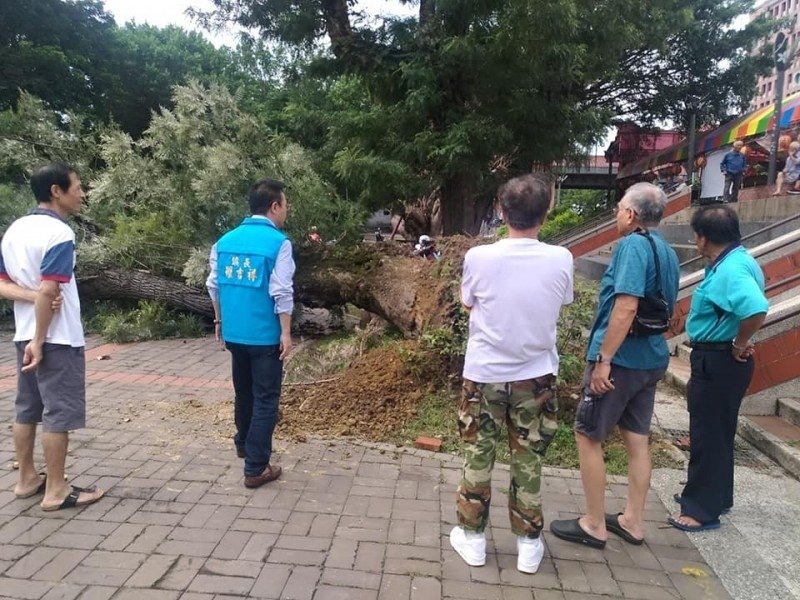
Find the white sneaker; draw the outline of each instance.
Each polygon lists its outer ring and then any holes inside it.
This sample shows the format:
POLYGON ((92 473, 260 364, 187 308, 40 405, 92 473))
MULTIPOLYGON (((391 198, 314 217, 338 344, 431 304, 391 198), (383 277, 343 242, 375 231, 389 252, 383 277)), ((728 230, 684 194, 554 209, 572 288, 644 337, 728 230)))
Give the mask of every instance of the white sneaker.
POLYGON ((483 566, 486 561, 486 538, 483 532, 479 533, 465 530, 459 526, 455 526, 450 533, 450 543, 452 547, 469 566, 483 566))
POLYGON ((517 569, 522 572, 532 574, 536 573, 538 569, 544 554, 544 545, 541 538, 530 538, 519 536, 517 539, 518 559, 517 564, 517 569))

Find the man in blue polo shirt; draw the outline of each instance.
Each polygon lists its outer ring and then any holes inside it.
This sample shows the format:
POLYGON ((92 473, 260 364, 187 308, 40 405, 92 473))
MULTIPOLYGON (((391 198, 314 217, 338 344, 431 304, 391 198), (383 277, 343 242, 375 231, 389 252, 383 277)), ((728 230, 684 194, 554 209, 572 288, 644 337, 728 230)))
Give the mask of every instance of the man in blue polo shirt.
POLYGON ((658 233, 651 230, 660 223, 666 203, 666 194, 659 188, 649 183, 638 183, 629 188, 617 207, 617 228, 622 237, 602 278, 597 314, 590 335, 582 399, 577 407, 574 427, 579 455, 581 476, 586 499, 586 513, 578 519, 551 521, 551 532, 559 538, 600 549, 605 547, 609 530, 631 544, 642 545, 644 536, 643 513, 651 474, 649 435, 657 382, 663 377, 669 362, 669 350, 662 334, 640 337, 630 335, 639 300, 660 290, 671 314, 677 294, 680 267, 675 252, 658 233), (618 425, 629 459, 627 502, 624 511, 618 514, 606 514, 604 510, 606 475, 602 444, 618 425))
POLYGON ((732 150, 726 153, 720 166, 721 171, 724 175, 723 202, 738 202, 738 193, 742 183, 743 174, 746 168, 746 159, 742 151, 743 145, 743 141, 736 141, 733 145, 732 150))
POLYGON ((238 456, 244 458, 244 486, 255 489, 281 476, 281 467, 270 464, 273 432, 277 421, 283 361, 292 347, 290 329, 293 306, 293 277, 295 268, 291 244, 281 230, 287 217, 288 205, 282 182, 266 178, 253 185, 248 196, 251 215, 235 229, 223 236, 212 248, 210 256, 210 274, 206 283, 215 310, 215 339, 223 340, 232 357, 232 376, 235 393, 235 442, 238 456))
POLYGON ((691 342, 691 376, 687 391, 687 407, 689 411, 691 443, 687 482, 682 492, 674 496, 681 506, 680 514, 667 520, 674 527, 687 531, 703 531, 720 527, 719 516, 733 507, 734 460, 733 455, 739 408, 753 375, 754 369, 752 338, 764 322, 769 305, 764 293, 764 275, 758 264, 741 245, 740 228, 737 213, 728 206, 712 206, 697 211, 691 221, 698 251, 710 261, 703 281, 694 292, 686 330, 691 342))

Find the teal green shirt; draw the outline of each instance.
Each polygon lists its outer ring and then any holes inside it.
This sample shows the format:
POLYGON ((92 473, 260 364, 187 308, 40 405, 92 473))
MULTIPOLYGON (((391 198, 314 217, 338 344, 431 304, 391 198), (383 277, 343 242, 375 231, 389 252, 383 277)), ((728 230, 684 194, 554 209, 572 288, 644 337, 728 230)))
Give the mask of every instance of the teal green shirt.
POLYGON ((694 342, 730 342, 735 338, 741 321, 760 313, 767 313, 769 305, 764 293, 764 275, 756 260, 751 257, 745 248, 739 245, 723 253, 717 261, 706 268, 704 281, 694 290, 690 311, 686 324, 686 330, 690 340, 694 342))
MULTIPOLYGON (((616 296, 620 294, 642 298, 647 293, 654 293, 656 288, 655 262, 651 245, 643 235, 631 234, 623 238, 615 247, 610 263, 602 277, 596 318, 591 331, 586 360, 594 361, 605 337, 616 296)), ((646 370, 664 368, 670 363, 668 347, 663 334, 645 337, 627 337, 612 359, 612 363, 630 369, 646 370)), ((661 276, 662 292, 672 312, 677 296, 679 277, 679 263, 676 253, 657 232, 651 232, 658 253, 661 276)))

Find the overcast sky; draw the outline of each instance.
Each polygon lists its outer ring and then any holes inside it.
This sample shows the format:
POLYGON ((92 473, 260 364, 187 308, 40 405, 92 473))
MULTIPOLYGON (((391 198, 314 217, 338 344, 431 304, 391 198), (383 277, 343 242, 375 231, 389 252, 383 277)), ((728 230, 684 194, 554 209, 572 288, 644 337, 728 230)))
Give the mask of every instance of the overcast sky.
MULTIPOLYGON (((117 23, 121 25, 134 19, 139 24, 147 23, 151 25, 161 27, 173 24, 192 30, 200 30, 184 12, 190 7, 202 10, 208 10, 214 7, 211 0, 105 0, 104 4, 107 11, 113 15, 117 23)), ((416 7, 402 4, 396 0, 360 0, 359 5, 373 15, 405 15, 414 14, 416 7)), ((214 34, 202 31, 215 45, 236 45, 236 32, 233 30, 214 34)))

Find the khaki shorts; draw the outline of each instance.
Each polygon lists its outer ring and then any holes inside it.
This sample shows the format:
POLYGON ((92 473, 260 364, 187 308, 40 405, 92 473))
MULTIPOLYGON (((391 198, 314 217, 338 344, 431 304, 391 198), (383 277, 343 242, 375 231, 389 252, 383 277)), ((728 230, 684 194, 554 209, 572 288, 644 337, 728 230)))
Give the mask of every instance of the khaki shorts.
POLYGON ((17 395, 15 403, 16 422, 22 424, 42 423, 42 430, 50 432, 66 432, 85 427, 85 361, 84 348, 57 344, 44 343, 42 361, 34 373, 22 373, 21 369, 24 349, 28 342, 16 342, 17 356, 17 395))

